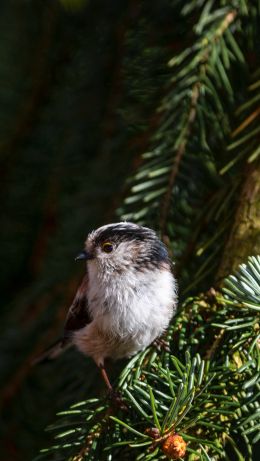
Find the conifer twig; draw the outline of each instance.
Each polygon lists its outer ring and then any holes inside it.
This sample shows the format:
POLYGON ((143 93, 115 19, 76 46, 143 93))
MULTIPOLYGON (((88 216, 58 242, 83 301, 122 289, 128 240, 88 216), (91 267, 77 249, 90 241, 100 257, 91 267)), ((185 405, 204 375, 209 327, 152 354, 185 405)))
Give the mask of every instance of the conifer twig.
POLYGON ((172 189, 179 170, 180 164, 185 151, 189 136, 191 132, 193 123, 195 119, 196 115, 196 105, 199 97, 200 83, 196 82, 193 86, 191 94, 190 109, 187 118, 183 139, 177 150, 176 154, 174 158, 173 165, 170 174, 167 189, 162 201, 162 209, 160 219, 160 231, 163 239, 165 240, 166 235, 166 226, 167 218, 171 202, 172 189))

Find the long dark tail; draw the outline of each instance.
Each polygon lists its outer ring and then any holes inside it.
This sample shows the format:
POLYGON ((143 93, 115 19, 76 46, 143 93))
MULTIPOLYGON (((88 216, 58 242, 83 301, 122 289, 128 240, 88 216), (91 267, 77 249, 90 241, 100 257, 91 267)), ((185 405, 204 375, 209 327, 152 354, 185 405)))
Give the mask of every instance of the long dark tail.
POLYGON ((41 354, 35 358, 32 362, 32 365, 35 365, 48 362, 57 358, 72 345, 71 342, 63 339, 57 341, 51 346, 41 354))

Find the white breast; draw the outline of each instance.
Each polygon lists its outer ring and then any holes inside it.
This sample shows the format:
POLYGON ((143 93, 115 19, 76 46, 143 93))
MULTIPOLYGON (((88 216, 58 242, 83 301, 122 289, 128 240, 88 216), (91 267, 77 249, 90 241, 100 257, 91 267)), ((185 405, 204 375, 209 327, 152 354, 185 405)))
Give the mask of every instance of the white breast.
POLYGON ((176 289, 174 277, 168 270, 162 269, 149 270, 142 272, 129 269, 126 274, 111 273, 107 274, 105 278, 101 276, 97 277, 97 271, 89 269, 89 286, 88 301, 91 314, 93 318, 93 323, 97 325, 99 330, 120 340, 122 348, 120 349, 118 344, 115 352, 118 357, 126 355, 131 355, 144 348, 148 345, 166 329, 173 314, 176 307, 176 289))

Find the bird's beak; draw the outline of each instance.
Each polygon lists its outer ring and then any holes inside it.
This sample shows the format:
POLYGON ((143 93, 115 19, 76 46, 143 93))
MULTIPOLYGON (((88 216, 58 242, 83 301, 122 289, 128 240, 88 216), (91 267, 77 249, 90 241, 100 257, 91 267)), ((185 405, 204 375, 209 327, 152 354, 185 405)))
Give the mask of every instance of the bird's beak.
POLYGON ((84 260, 90 260, 94 258, 94 257, 91 253, 86 251, 87 250, 83 250, 75 259, 75 261, 84 260))

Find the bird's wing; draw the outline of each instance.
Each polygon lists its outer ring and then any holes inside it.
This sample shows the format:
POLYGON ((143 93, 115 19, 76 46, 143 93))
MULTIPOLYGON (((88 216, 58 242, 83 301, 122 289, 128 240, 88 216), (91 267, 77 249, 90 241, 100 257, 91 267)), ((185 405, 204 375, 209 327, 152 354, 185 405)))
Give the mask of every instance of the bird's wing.
POLYGON ((77 291, 74 299, 69 309, 65 323, 64 330, 64 342, 66 343, 69 338, 73 332, 82 328, 86 325, 92 321, 89 313, 88 306, 87 291, 88 293, 88 274, 86 274, 83 279, 81 284, 77 291))
POLYGON ((87 295, 88 285, 88 274, 86 274, 83 279, 81 284, 77 291, 74 299, 69 309, 65 323, 64 329, 64 333, 63 338, 60 339, 40 355, 35 358, 32 362, 32 365, 34 365, 55 359, 62 354, 65 350, 71 346, 71 341, 70 341, 72 333, 77 330, 84 327, 84 326, 92 321, 89 314, 88 309, 87 295))

